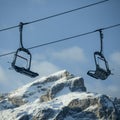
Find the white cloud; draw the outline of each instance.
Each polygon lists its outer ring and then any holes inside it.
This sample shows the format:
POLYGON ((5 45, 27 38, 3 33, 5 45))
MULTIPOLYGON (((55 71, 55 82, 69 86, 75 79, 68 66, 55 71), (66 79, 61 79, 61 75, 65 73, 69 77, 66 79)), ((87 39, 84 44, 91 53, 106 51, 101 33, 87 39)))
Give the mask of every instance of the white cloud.
POLYGON ((33 61, 32 64, 32 69, 36 72, 38 72, 40 77, 43 76, 45 76, 60 70, 60 68, 53 64, 47 61, 40 62, 36 61, 33 61))
MULTIPOLYGON (((120 52, 115 52, 111 54, 110 57, 110 65, 112 72, 116 79, 120 79, 120 56, 120 52), (117 78, 118 76, 119 78, 117 78)), ((115 79, 115 81, 116 81, 116 80, 115 79)))
POLYGON ((120 65, 120 52, 116 52, 112 54, 111 55, 110 57, 112 61, 113 62, 118 65, 120 65))
POLYGON ((44 54, 38 53, 40 54, 33 54, 33 58, 37 61, 46 60, 46 56, 44 54))
POLYGON ((52 54, 55 59, 57 59, 67 62, 82 62, 86 61, 86 59, 83 49, 80 48, 76 46, 75 46, 71 48, 67 48, 62 50, 58 52, 53 52, 53 54, 52 54))
POLYGON ((112 76, 113 79, 112 80, 108 79, 109 83, 106 82, 108 81, 94 80, 94 83, 92 79, 88 82, 87 80, 87 83, 85 84, 87 88, 87 91, 94 92, 102 94, 105 94, 113 97, 117 97, 120 98, 120 93, 119 95, 120 91, 119 87, 120 81, 119 80, 115 80, 112 76), (92 84, 91 86, 91 82, 92 80, 92 84), (94 89, 93 87, 94 85, 94 89), (116 82, 113 82, 114 81, 116 82))

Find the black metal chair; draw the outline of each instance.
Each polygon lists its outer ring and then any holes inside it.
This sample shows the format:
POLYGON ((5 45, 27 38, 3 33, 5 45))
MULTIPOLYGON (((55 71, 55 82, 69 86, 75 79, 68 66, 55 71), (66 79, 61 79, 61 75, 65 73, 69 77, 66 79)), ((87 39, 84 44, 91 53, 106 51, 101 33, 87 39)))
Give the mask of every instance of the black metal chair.
POLYGON ((30 69, 31 65, 31 58, 32 58, 31 54, 28 49, 23 48, 19 48, 19 50, 18 48, 14 56, 14 59, 11 65, 12 65, 12 66, 15 70, 15 71, 25 75, 29 76, 33 78, 38 76, 39 74, 31 71, 30 69), (25 67, 21 67, 17 65, 16 64, 18 58, 19 60, 19 58, 23 59, 27 61, 27 66, 25 67), (29 55, 29 59, 21 56, 19 54, 20 52, 24 52, 25 54, 29 55))
POLYGON ((94 78, 103 80, 107 79, 110 74, 111 74, 111 71, 109 69, 108 63, 105 58, 103 54, 103 36, 102 29, 98 29, 100 30, 96 30, 96 33, 98 31, 100 35, 100 52, 98 51, 94 52, 94 58, 96 69, 97 70, 89 70, 87 73, 88 75, 94 78), (97 59, 100 60, 102 60, 104 63, 105 67, 104 68, 100 66, 98 62, 97 63, 97 59))
POLYGON ((33 78, 38 76, 39 74, 34 72, 30 70, 31 66, 31 62, 32 56, 29 50, 23 47, 22 38, 22 29, 24 24, 22 23, 20 23, 20 43, 21 47, 17 49, 16 53, 15 53, 13 62, 11 63, 12 69, 13 67, 15 71, 28 76, 33 78), (17 63, 18 59, 22 59, 26 61, 27 62, 27 66, 25 67, 18 66, 17 63), (28 58, 24 57, 21 55, 18 54, 22 52, 30 57, 28 58))
POLYGON ((99 52, 95 52, 94 54, 94 58, 96 67, 96 70, 89 70, 87 73, 88 75, 94 78, 103 80, 107 79, 107 78, 111 73, 111 71, 109 69, 108 64, 104 56, 102 56, 104 55, 99 52), (97 63, 97 59, 102 60, 104 62, 105 66, 105 68, 101 68, 98 62, 97 63))

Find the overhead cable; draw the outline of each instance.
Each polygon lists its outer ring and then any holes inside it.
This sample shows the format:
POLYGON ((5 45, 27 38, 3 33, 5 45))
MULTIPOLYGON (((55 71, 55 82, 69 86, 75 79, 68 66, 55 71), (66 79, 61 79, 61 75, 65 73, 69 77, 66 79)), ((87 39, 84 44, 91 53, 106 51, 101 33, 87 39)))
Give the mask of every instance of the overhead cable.
MULTIPOLYGON (((120 24, 116 24, 114 25, 113 25, 106 27, 95 30, 87 32, 80 34, 68 37, 54 41, 49 42, 41 44, 27 48, 28 49, 32 49, 40 47, 45 46, 56 43, 65 41, 75 38, 82 36, 83 36, 97 32, 99 31, 97 30, 105 30, 109 29, 120 26, 120 24)), ((14 50, 13 52, 5 53, 6 54, 1 54, 0 57, 1 57, 13 54, 16 52, 14 50)))
POLYGON ((80 10, 81 9, 82 9, 94 6, 108 1, 110 0, 105 0, 98 2, 94 3, 81 7, 67 11, 63 12, 53 15, 43 18, 39 19, 29 22, 25 23, 28 24, 29 24, 41 21, 55 17, 63 15, 69 13, 80 10))
MULTIPOLYGON (((24 25, 26 25, 38 22, 42 21, 55 17, 59 16, 70 13, 76 11, 86 8, 98 5, 99 4, 109 1, 110 0, 105 0, 101 1, 94 3, 84 6, 74 9, 63 12, 53 15, 46 17, 42 18, 29 22, 24 23, 24 25)), ((19 25, 16 25, 14 26, 1 29, 0 28, 0 32, 8 30, 19 27, 19 25)))

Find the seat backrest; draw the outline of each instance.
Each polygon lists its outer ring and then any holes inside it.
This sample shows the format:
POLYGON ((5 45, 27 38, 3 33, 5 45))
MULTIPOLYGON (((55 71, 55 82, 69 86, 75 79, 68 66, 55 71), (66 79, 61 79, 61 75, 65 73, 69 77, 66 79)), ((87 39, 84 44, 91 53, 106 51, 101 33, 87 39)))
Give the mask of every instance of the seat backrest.
POLYGON ((97 68, 95 72, 95 76, 96 75, 98 79, 104 80, 107 79, 108 75, 107 71, 101 68, 97 68))
POLYGON ((13 66, 23 67, 21 66, 16 65, 18 60, 20 59, 18 58, 25 60, 27 62, 27 66, 24 68, 29 70, 31 66, 31 57, 32 57, 30 52, 28 52, 30 51, 24 48, 21 48, 17 49, 17 50, 14 56, 14 59, 11 65, 12 65, 13 69, 15 67, 13 66), (26 58, 18 54, 22 52, 28 55, 29 57, 30 58, 26 58))

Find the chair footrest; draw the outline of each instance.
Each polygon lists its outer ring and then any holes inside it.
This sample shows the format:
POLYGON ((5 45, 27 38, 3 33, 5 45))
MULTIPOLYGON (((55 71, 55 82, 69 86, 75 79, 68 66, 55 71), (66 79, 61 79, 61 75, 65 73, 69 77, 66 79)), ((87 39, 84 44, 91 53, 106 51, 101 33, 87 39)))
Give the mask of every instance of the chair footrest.
POLYGON ((14 66, 14 69, 18 72, 22 74, 26 75, 33 78, 39 76, 39 74, 24 68, 25 67, 22 67, 14 66))

